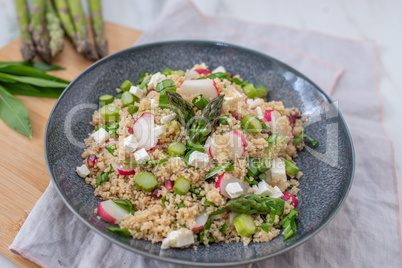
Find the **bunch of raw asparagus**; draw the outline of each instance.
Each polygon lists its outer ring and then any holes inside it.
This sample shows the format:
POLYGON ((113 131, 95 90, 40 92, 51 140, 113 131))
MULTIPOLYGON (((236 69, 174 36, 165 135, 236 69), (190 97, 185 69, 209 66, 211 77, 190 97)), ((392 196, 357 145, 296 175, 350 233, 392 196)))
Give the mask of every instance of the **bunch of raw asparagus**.
POLYGON ((81 0, 32 0, 31 16, 29 13, 28 5, 26 0, 15 0, 19 22, 21 41, 21 51, 24 61, 32 61, 36 54, 45 62, 50 63, 52 58, 61 52, 64 46, 64 33, 66 33, 78 52, 82 54, 89 60, 97 60, 107 55, 107 41, 104 34, 103 23, 100 0, 88 0, 91 19, 91 23, 95 45, 93 46, 91 42, 84 12, 81 4, 81 0))

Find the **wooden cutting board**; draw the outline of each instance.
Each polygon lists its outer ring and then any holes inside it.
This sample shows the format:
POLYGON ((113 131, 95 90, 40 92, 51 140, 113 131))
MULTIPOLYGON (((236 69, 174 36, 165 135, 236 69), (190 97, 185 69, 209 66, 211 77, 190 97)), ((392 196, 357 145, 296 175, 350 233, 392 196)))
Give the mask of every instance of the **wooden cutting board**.
MULTIPOLYGON (((28 110, 32 127, 33 139, 29 138, 12 129, 0 119, 0 138, 1 142, 0 149, 1 154, 0 167, 0 254, 5 256, 20 267, 38 267, 37 265, 23 258, 12 254, 8 249, 32 208, 48 186, 50 179, 44 158, 44 134, 47 121, 56 99, 25 97, 17 97, 25 104, 28 110)), ((66 68, 65 70, 52 72, 51 74, 71 81, 79 74, 92 64, 75 51, 71 43, 66 39, 64 50, 52 63, 66 68)), ((109 44, 109 54, 113 53, 132 46, 141 35, 140 31, 112 23, 105 22, 105 31, 109 44)), ((17 39, 0 49, 0 61, 21 61, 20 46, 20 40, 17 39)))

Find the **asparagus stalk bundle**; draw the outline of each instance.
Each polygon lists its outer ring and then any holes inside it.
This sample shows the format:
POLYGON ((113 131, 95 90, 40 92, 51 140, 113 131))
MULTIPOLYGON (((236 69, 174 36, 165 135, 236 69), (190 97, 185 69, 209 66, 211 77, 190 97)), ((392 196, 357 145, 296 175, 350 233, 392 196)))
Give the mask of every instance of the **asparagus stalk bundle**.
POLYGON ((178 94, 173 92, 167 91, 166 90, 166 95, 170 105, 172 111, 176 113, 180 122, 182 126, 186 127, 187 124, 195 114, 194 110, 191 104, 186 101, 178 94))
POLYGON ((283 215, 285 202, 283 199, 267 197, 262 195, 252 194, 244 194, 239 197, 231 200, 226 204, 226 208, 233 212, 245 214, 268 214, 272 209, 278 215, 283 215))
POLYGON ((70 39, 73 43, 75 46, 76 40, 76 34, 73 22, 69 12, 69 9, 67 4, 67 0, 55 0, 52 2, 54 2, 59 18, 66 33, 69 37, 70 39))
POLYGON ((36 54, 33 42, 31 36, 29 32, 29 15, 28 8, 26 0, 16 0, 16 6, 19 23, 19 27, 21 39, 21 51, 23 58, 24 61, 32 61, 36 54))
POLYGON ((32 5, 32 15, 30 24, 29 28, 38 54, 46 63, 50 63, 51 59, 51 55, 49 45, 49 39, 46 32, 45 23, 45 16, 46 0, 33 0, 32 5))
POLYGON ((76 31, 75 47, 78 52, 83 54, 88 60, 98 60, 99 58, 91 43, 89 38, 87 25, 85 15, 82 8, 81 1, 79 0, 68 0, 68 6, 70 10, 71 16, 73 19, 74 26, 76 31))
POLYGON ((64 47, 64 31, 61 25, 60 19, 59 18, 50 0, 46 0, 46 14, 47 28, 49 35, 50 39, 49 48, 50 46, 51 57, 54 57, 62 51, 64 47))
POLYGON ((103 24, 102 13, 101 4, 100 0, 88 0, 90 12, 91 20, 92 30, 94 37, 95 44, 95 48, 100 58, 104 57, 107 55, 108 51, 108 44, 104 34, 103 24))

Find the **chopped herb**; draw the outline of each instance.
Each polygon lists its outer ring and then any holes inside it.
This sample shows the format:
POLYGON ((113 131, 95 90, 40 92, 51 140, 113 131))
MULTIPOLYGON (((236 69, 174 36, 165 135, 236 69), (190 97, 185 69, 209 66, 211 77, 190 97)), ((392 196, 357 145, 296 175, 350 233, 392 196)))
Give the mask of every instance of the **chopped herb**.
POLYGON ((204 192, 204 188, 200 187, 190 187, 190 190, 189 191, 195 194, 197 199, 202 199, 203 196, 204 198, 204 196, 200 194, 203 190, 204 192))
POLYGON ((287 187, 285 191, 289 192, 294 186, 293 185, 289 185, 291 186, 287 187))
POLYGON ((107 230, 115 234, 121 235, 124 236, 131 237, 131 234, 127 229, 123 229, 115 227, 106 227, 107 230))
POLYGON ((101 185, 103 182, 107 182, 109 179, 109 174, 111 174, 114 170, 112 166, 113 165, 110 165, 110 169, 109 172, 102 172, 98 177, 96 181, 96 185, 97 187, 101 185))
POLYGON ((131 214, 134 215, 135 213, 134 209, 133 211, 133 206, 131 202, 127 199, 120 199, 118 200, 113 200, 113 202, 122 208, 127 211, 131 214))
POLYGON ((211 206, 215 206, 215 207, 217 206, 213 203, 205 199, 204 204, 205 205, 208 207, 211 206))
POLYGON ((225 171, 223 170, 229 171, 233 171, 234 169, 233 165, 229 162, 228 162, 224 164, 215 168, 210 172, 207 174, 206 174, 205 178, 207 179, 214 176, 215 175, 221 171, 225 171))
POLYGON ((228 121, 226 120, 228 120, 230 116, 228 115, 224 115, 220 116, 218 123, 220 125, 228 125, 228 121))
POLYGON ((252 182, 248 176, 246 176, 244 177, 246 182, 251 186, 253 185, 257 185, 258 183, 258 181, 254 180, 252 182))
POLYGON ((173 223, 178 225, 183 228, 188 228, 184 225, 183 225, 176 221, 173 222, 173 223))
POLYGON ((157 84, 156 89, 157 92, 160 92, 159 101, 159 107, 162 109, 170 109, 170 104, 166 94, 167 91, 172 92, 176 92, 176 87, 174 81, 170 79, 165 79, 157 84))
POLYGON ((209 102, 201 93, 199 96, 195 97, 192 101, 193 105, 197 107, 199 110, 203 110, 209 102))
POLYGON ((276 133, 272 135, 268 138, 265 140, 269 143, 277 145, 275 144, 277 144, 277 140, 279 135, 280 134, 276 133))
POLYGON ((169 68, 167 68, 165 69, 160 73, 166 76, 169 75, 173 74, 175 72, 171 69, 169 68))
POLYGON ((262 220, 263 218, 264 223, 263 225, 257 226, 255 227, 259 227, 264 231, 268 233, 269 233, 269 228, 273 226, 275 219, 275 215, 277 214, 275 210, 271 210, 270 213, 270 218, 268 222, 267 222, 265 218, 261 215, 262 220))
POLYGON ((226 230, 228 225, 226 224, 228 223, 224 223, 224 224, 220 229, 219 231, 223 234, 224 234, 226 230))
POLYGON ((212 218, 212 216, 221 214, 225 212, 225 211, 224 207, 223 209, 217 210, 213 212, 210 214, 209 215, 207 221, 204 226, 204 230, 206 230, 210 229, 210 228, 212 224, 211 216, 212 218))
POLYGON ((166 196, 163 196, 161 199, 162 204, 165 205, 165 202, 171 203, 167 200, 166 196))
POLYGON ((141 84, 146 76, 146 71, 143 71, 137 81, 136 85, 137 85, 141 84))
POLYGON ((128 165, 155 165, 164 163, 168 161, 169 157, 167 157, 157 160, 151 160, 144 163, 140 163, 136 161, 126 162, 123 164, 128 165))
POLYGON ((242 87, 248 83, 248 80, 241 81, 239 78, 231 78, 231 82, 241 86, 242 87))
POLYGON ((105 148, 109 153, 113 155, 114 151, 118 148, 116 148, 116 144, 117 143, 113 142, 111 143, 110 143, 105 146, 105 148))
POLYGON ((228 73, 218 72, 217 73, 213 73, 209 75, 208 74, 208 78, 212 79, 219 78, 222 82, 225 78, 227 80, 231 80, 230 75, 228 73))
POLYGON ((316 141, 311 137, 310 136, 305 134, 303 130, 298 137, 295 138, 293 142, 293 146, 294 144, 295 146, 300 143, 300 141, 304 138, 305 138, 310 141, 313 147, 314 147, 318 145, 318 141, 316 141))
POLYGON ((182 208, 186 207, 184 203, 184 202, 179 203, 181 204, 177 204, 177 206, 179 209, 182 208))

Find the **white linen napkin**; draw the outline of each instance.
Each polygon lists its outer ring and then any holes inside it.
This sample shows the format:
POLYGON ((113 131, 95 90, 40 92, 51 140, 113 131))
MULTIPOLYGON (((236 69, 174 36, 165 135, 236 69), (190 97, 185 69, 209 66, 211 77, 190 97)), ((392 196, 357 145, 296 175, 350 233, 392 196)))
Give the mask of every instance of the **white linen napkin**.
MULTIPOLYGON (((382 109, 378 86, 378 74, 374 42, 357 42, 313 32, 300 31, 274 25, 254 24, 230 18, 207 17, 200 13, 190 1, 174 0, 168 1, 160 17, 150 29, 144 33, 137 44, 142 44, 157 41, 185 39, 222 41, 254 49, 279 59, 304 73, 326 91, 332 94, 332 98, 339 103, 339 107, 349 126, 353 139, 356 152, 356 169, 354 183, 348 198, 336 217, 318 234, 297 248, 265 261, 253 264, 254 267, 401 267, 401 227, 399 223, 399 208, 396 184, 397 180, 392 145, 383 127, 381 115, 382 109), (165 27, 168 20, 170 27, 165 27)), ((10 247, 11 251, 29 259, 44 267, 182 267, 178 265, 165 263, 146 258, 121 248, 98 235, 83 224, 64 204, 51 183, 48 188, 35 206, 10 247)))

